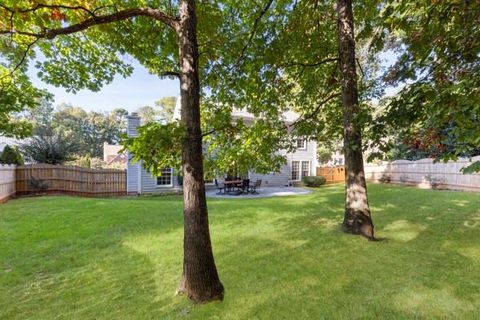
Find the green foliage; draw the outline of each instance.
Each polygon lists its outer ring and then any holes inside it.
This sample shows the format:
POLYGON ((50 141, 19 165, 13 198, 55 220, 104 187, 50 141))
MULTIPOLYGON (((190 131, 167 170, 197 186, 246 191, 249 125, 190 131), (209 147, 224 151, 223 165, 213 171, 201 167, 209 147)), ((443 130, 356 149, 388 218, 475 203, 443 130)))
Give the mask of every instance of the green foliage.
POLYGON ((23 165, 24 161, 23 157, 16 147, 11 147, 7 145, 7 147, 6 145, 1 153, 0 151, 0 163, 3 164, 23 165))
POLYGON ((474 162, 468 166, 461 169, 461 171, 465 174, 470 174, 478 172, 480 172, 480 161, 476 161, 474 162))
MULTIPOLYGON (((424 132, 438 135, 438 147, 431 151, 426 151, 436 158, 444 160, 455 159, 461 156, 476 155, 480 147, 480 77, 480 35, 478 13, 480 6, 479 1, 415 1, 398 0, 387 3, 382 12, 383 22, 391 41, 391 46, 399 56, 396 64, 386 73, 384 79, 387 85, 403 86, 402 90, 385 104, 384 110, 377 120, 377 145, 386 152, 396 145, 388 137, 411 139, 424 132)), ((421 140, 422 145, 429 141, 421 140)))
POLYGON ((176 97, 163 97, 155 102, 155 107, 148 106, 144 106, 137 109, 136 111, 140 117, 145 123, 149 122, 158 121, 162 123, 167 123, 173 121, 173 115, 176 103, 176 97))
MULTIPOLYGON (((178 38, 175 31, 163 22, 144 16, 91 27, 81 32, 39 41, 26 33, 37 33, 41 30, 51 30, 74 25, 91 18, 92 12, 99 16, 113 15, 123 10, 148 6, 174 18, 178 16, 178 2, 158 1, 151 3, 136 0, 126 3, 110 0, 88 2, 88 10, 80 8, 82 3, 71 2, 79 7, 52 8, 41 6, 32 11, 18 12, 29 8, 31 4, 8 0, 0 9, 0 30, 7 29, 21 30, 24 34, 15 33, 12 37, 15 43, 22 38, 33 43, 44 58, 38 61, 32 51, 27 60, 34 62, 41 78, 49 83, 64 87, 73 92, 85 88, 95 91, 112 80, 115 73, 128 77, 132 69, 121 59, 127 55, 137 60, 152 73, 161 76, 178 74, 178 38)), ((230 110, 234 106, 242 106, 270 121, 278 121, 279 109, 285 110, 285 105, 267 103, 273 101, 279 101, 269 88, 274 86, 273 82, 281 77, 277 69, 269 68, 255 58, 257 52, 264 49, 264 43, 282 23, 283 15, 291 6, 291 1, 270 1, 268 5, 227 0, 223 1, 196 2, 197 20, 197 37, 201 52, 199 67, 202 93, 205 101, 212 101, 213 111, 220 105, 230 110)), ((159 116, 166 121, 171 120, 175 99, 167 98, 158 101, 156 105, 160 107, 159 116)), ((252 135, 249 144, 252 151, 244 152, 242 158, 254 158, 258 153, 269 154, 275 147, 253 146, 253 141, 259 141, 259 136, 252 135)), ((152 160, 148 167, 157 169, 159 164, 171 163, 173 159, 159 160, 166 152, 155 155, 150 154, 147 158, 152 160)), ((156 145, 152 150, 166 151, 155 142, 144 140, 145 146, 156 145)), ((257 167, 263 171, 267 170, 267 162, 259 159, 257 167)), ((273 156, 275 169, 282 159, 273 156)), ((272 142, 281 140, 276 137, 268 140, 272 142)), ((137 144, 136 152, 143 153, 137 144)), ((87 136, 78 141, 89 140, 87 136)), ((241 164, 242 170, 249 166, 241 164)), ((278 124, 270 128, 278 128, 278 124)), ((167 128, 166 133, 172 132, 167 128)))
POLYGON ((319 187, 325 184, 326 182, 326 178, 323 176, 305 176, 307 177, 303 177, 302 180, 303 184, 308 187, 319 187))
POLYGON ((335 149, 329 147, 324 144, 321 144, 317 145, 317 159, 319 163, 323 164, 328 162, 332 160, 332 155, 335 151, 335 149))
POLYGON ((83 167, 84 168, 95 169, 99 169, 104 168, 107 166, 106 165, 101 158, 93 158, 88 155, 84 155, 86 156, 80 156, 73 160, 65 163, 66 165, 83 167))
POLYGON ((25 110, 30 110, 37 106, 39 101, 50 98, 46 91, 35 88, 27 77, 20 73, 10 74, 8 69, 3 66, 0 61, 0 134, 7 136, 13 136, 21 138, 28 136, 31 132, 32 125, 29 121, 18 119, 15 115, 25 110))
POLYGON ((157 113, 155 109, 153 107, 149 106, 145 106, 138 108, 136 111, 141 119, 146 123, 152 122, 156 121, 156 117, 157 113))
POLYGON ((121 143, 124 147, 133 157, 134 162, 141 160, 144 167, 152 172, 156 176, 160 176, 163 168, 171 167, 178 170, 181 166, 181 157, 183 145, 183 139, 185 135, 185 128, 177 122, 162 124, 155 122, 151 122, 137 128, 138 137, 128 137, 124 136, 121 143))
POLYGON ((115 144, 119 142, 121 134, 125 131, 125 117, 128 112, 123 109, 116 109, 109 113, 92 111, 88 112, 81 108, 72 106, 67 104, 63 104, 54 109, 52 105, 47 101, 42 101, 38 107, 24 114, 21 120, 26 121, 31 121, 33 128, 33 135, 49 135, 52 131, 61 132, 65 139, 69 140, 76 145, 75 149, 80 157, 87 156, 91 158, 98 158, 103 156, 103 143, 115 144))
POLYGON ((56 164, 63 164, 74 159, 75 155, 78 151, 78 145, 76 141, 72 141, 64 132, 54 130, 50 128, 43 132, 28 139, 26 143, 22 144, 20 147, 24 155, 29 159, 37 163, 56 164))
POLYGON ((288 134, 264 120, 260 119, 247 123, 240 119, 240 120, 215 123, 211 121, 206 121, 206 123, 216 125, 218 129, 211 134, 205 137, 206 160, 205 165, 208 171, 239 176, 244 175, 251 171, 264 174, 271 172, 279 172, 281 168, 286 162, 286 157, 278 154, 279 149, 289 147, 288 134))
POLYGON ((170 122, 173 120, 173 116, 176 104, 176 97, 163 97, 155 102, 155 106, 158 108, 158 115, 162 122, 170 122))

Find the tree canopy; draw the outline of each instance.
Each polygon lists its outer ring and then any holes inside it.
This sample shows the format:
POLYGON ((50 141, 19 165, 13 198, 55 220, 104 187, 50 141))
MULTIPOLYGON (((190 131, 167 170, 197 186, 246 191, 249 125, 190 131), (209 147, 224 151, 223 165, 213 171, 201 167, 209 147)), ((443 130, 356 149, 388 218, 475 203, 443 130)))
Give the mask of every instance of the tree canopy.
POLYGON ((459 156, 474 156, 480 145, 480 45, 479 15, 480 5, 479 1, 415 1, 395 0, 385 5, 381 15, 381 20, 386 32, 385 47, 393 51, 398 57, 397 62, 388 70, 383 79, 386 84, 402 88, 398 93, 384 103, 385 108, 377 120, 377 140, 381 149, 388 150, 398 144, 398 139, 410 141, 421 138, 414 146, 423 145, 429 156, 444 160, 455 159, 459 156))

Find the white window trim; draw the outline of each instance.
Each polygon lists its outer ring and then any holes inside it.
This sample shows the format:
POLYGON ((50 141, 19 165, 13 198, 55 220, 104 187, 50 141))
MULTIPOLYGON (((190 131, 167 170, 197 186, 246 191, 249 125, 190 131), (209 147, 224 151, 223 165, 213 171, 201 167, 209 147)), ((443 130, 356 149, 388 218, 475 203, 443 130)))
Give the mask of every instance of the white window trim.
POLYGON ((311 174, 311 165, 310 161, 306 160, 308 161, 301 161, 300 179, 302 179, 304 177, 303 174, 303 163, 308 163, 308 170, 306 170, 308 173, 307 177, 308 176, 311 174))
POLYGON ((290 178, 292 178, 293 172, 293 162, 297 162, 299 163, 298 174, 298 179, 294 180, 295 179, 291 179, 291 181, 301 181, 301 162, 303 161, 296 160, 292 160, 290 165, 291 169, 290 178))
POLYGON ((171 179, 170 180, 170 184, 164 184, 166 185, 158 184, 158 177, 156 177, 157 181, 156 179, 156 187, 159 188, 169 188, 173 187, 173 181, 174 177, 173 173, 173 168, 170 168, 171 179))
POLYGON ((297 146, 297 150, 306 151, 307 149, 307 140, 304 138, 297 138, 297 143, 296 141, 297 146), (303 140, 304 144, 304 147, 303 148, 299 148, 298 145, 298 140, 303 140))
POLYGON ((293 162, 298 162, 299 164, 298 179, 296 180, 291 179, 291 181, 300 181, 304 178, 303 173, 302 166, 304 162, 308 163, 308 173, 310 177, 312 175, 311 168, 312 170, 311 161, 307 160, 292 160, 290 166, 291 170, 290 174, 290 178, 292 177, 293 169, 293 162))

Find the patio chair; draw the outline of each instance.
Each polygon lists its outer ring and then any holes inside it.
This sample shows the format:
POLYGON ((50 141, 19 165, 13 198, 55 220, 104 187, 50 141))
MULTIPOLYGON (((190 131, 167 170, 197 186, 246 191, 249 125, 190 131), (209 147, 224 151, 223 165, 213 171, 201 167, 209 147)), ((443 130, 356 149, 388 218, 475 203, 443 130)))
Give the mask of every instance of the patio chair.
POLYGON ((260 188, 262 182, 261 178, 260 180, 256 180, 255 184, 251 185, 250 186, 250 190, 251 194, 258 194, 257 189, 258 188, 260 188))
POLYGON ((250 189, 250 179, 243 179, 243 182, 241 187, 242 191, 243 192, 244 192, 248 193, 250 189))
POLYGON ((219 195, 222 194, 222 190, 223 190, 223 194, 225 194, 225 186, 224 184, 220 184, 216 178, 213 180, 215 180, 215 184, 216 188, 220 191, 216 193, 219 195))

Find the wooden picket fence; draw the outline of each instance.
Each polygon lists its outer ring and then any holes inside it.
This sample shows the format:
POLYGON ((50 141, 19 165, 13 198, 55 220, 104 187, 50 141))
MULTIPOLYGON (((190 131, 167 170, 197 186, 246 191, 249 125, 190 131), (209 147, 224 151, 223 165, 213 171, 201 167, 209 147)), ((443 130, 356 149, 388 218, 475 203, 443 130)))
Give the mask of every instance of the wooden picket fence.
POLYGON ((16 192, 15 189, 15 171, 16 169, 14 165, 4 165, 0 164, 0 203, 6 202, 10 198, 14 196, 16 192))
POLYGON ((89 197, 106 197, 126 195, 126 170, 102 169, 89 169, 78 167, 41 164, 18 166, 16 169, 16 196, 28 195, 49 194, 65 194, 89 197))
POLYGON ((345 182, 345 166, 336 166, 334 167, 317 167, 317 176, 324 176, 326 179, 326 183, 329 184, 345 182))

